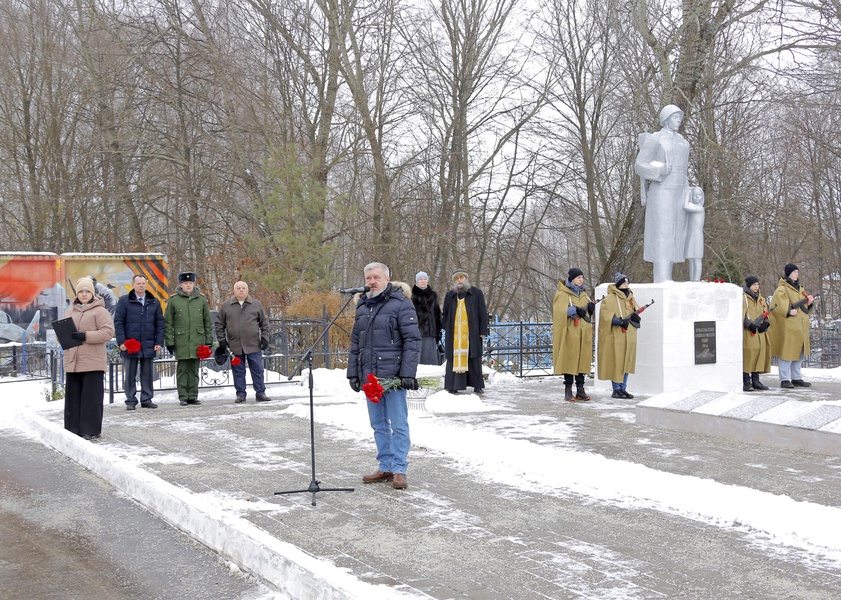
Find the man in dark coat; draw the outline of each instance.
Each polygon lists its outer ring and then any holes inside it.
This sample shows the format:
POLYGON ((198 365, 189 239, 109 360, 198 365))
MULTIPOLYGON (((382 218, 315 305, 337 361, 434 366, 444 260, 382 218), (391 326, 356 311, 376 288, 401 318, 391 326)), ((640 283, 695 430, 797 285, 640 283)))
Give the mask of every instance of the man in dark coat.
POLYGON ((362 477, 365 483, 391 481, 395 489, 406 489, 407 456, 410 448, 406 391, 419 389, 416 377, 420 346, 416 312, 410 300, 404 296, 402 288, 391 285, 389 270, 386 265, 376 262, 364 267, 365 285, 371 289, 359 299, 352 333, 347 378, 352 389, 358 393, 373 375, 383 388, 382 397, 373 398, 366 396, 366 402, 377 448, 378 470, 362 477))
POLYGON ((227 301, 221 304, 218 311, 215 326, 219 346, 225 353, 229 348, 234 356, 239 358, 236 364, 232 364, 233 377, 236 394, 236 403, 243 403, 246 399, 246 379, 245 362, 251 374, 253 388, 256 394, 256 401, 263 402, 272 400, 265 394, 264 369, 262 351, 269 348, 269 322, 263 305, 249 294, 249 286, 243 281, 239 281, 234 284, 234 295, 227 301))
POLYGON ((489 335, 488 313, 483 292, 478 288, 470 285, 466 271, 458 269, 453 273, 453 288, 445 295, 442 313, 446 342, 446 353, 447 361, 444 385, 445 389, 454 395, 472 385, 475 393, 482 394, 484 387, 482 368, 482 358, 484 350, 484 340, 489 335))
POLYGON ((114 316, 115 333, 123 361, 124 377, 124 386, 127 410, 135 410, 138 402, 136 385, 138 368, 140 372, 141 392, 140 403, 143 408, 158 408, 153 401, 154 393, 153 387, 154 359, 157 353, 164 346, 164 322, 161 304, 147 289, 147 278, 141 274, 135 274, 132 281, 133 289, 117 301, 114 316), (139 350, 130 353, 126 343, 130 339, 140 344, 139 350))

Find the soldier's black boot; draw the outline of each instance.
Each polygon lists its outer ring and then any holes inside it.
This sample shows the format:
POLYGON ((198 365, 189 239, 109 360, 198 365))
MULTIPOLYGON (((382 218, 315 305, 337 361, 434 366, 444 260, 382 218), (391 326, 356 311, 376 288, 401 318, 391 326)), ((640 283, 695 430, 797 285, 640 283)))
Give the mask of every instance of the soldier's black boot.
POLYGON ((751 373, 751 383, 754 390, 768 390, 769 388, 760 381, 758 372, 753 372, 755 373, 751 373))
POLYGON ((590 401, 590 396, 586 392, 584 386, 584 375, 580 375, 575 377, 576 389, 576 400, 584 402, 590 401))
POLYGON ((752 383, 751 374, 749 373, 743 373, 743 391, 748 392, 753 391, 753 387, 752 383))

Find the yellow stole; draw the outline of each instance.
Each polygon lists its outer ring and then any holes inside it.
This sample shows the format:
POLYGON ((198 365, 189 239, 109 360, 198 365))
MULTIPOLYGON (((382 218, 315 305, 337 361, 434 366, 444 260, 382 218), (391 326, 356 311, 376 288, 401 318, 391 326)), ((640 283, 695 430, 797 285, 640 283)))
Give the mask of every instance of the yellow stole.
POLYGON ((469 346, 469 336, 468 317, 466 307, 465 299, 457 299, 457 304, 454 322, 453 349, 453 372, 458 373, 466 373, 468 370, 469 346))

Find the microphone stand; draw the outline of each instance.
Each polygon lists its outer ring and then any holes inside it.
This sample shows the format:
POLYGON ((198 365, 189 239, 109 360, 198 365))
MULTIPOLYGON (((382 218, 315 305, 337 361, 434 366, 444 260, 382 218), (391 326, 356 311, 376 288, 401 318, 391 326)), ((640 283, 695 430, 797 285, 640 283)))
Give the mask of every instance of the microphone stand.
POLYGON ((308 377, 309 391, 310 425, 312 478, 308 488, 296 490, 274 492, 274 495, 281 495, 299 493, 312 493, 312 506, 316 506, 316 494, 321 491, 330 491, 353 492, 355 488, 320 488, 320 482, 316 478, 314 429, 314 403, 313 350, 323 338, 354 297, 350 294, 348 299, 331 321, 327 325, 319 336, 306 352, 303 358, 289 376, 288 380, 292 379, 306 360, 310 372, 308 377))

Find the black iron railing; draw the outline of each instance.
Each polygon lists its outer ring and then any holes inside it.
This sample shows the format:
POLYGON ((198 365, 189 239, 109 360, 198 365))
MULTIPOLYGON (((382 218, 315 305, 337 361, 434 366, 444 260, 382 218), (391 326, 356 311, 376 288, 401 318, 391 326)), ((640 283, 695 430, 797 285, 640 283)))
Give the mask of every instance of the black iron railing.
MULTIPOLYGON (((542 376, 551 375, 553 370, 552 351, 552 322, 509 322, 491 324, 484 352, 484 362, 494 370, 511 373, 518 377, 542 376)), ((270 381, 285 382, 299 364, 307 351, 329 321, 325 319, 272 319, 272 327, 270 353, 264 356, 264 364, 270 381)), ((8 344, 0 347, 0 383, 14 381, 21 377, 51 380, 54 395, 64 382, 60 350, 47 349, 43 341, 29 344, 8 344)), ((814 330, 811 337, 811 352, 804 361, 804 367, 834 368, 841 365, 841 331, 814 330)), ((328 332, 313 353, 314 368, 346 368, 348 331, 353 319, 348 318, 339 325, 344 335, 332 335, 328 332)), ((233 385, 228 365, 218 366, 212 358, 202 362, 200 373, 200 386, 206 388, 233 385)), ((115 396, 123 391, 123 365, 118 352, 112 347, 109 353, 109 365, 105 384, 111 402, 115 402, 115 396)), ((174 389, 175 360, 167 355, 154 360, 156 390, 174 389)))

